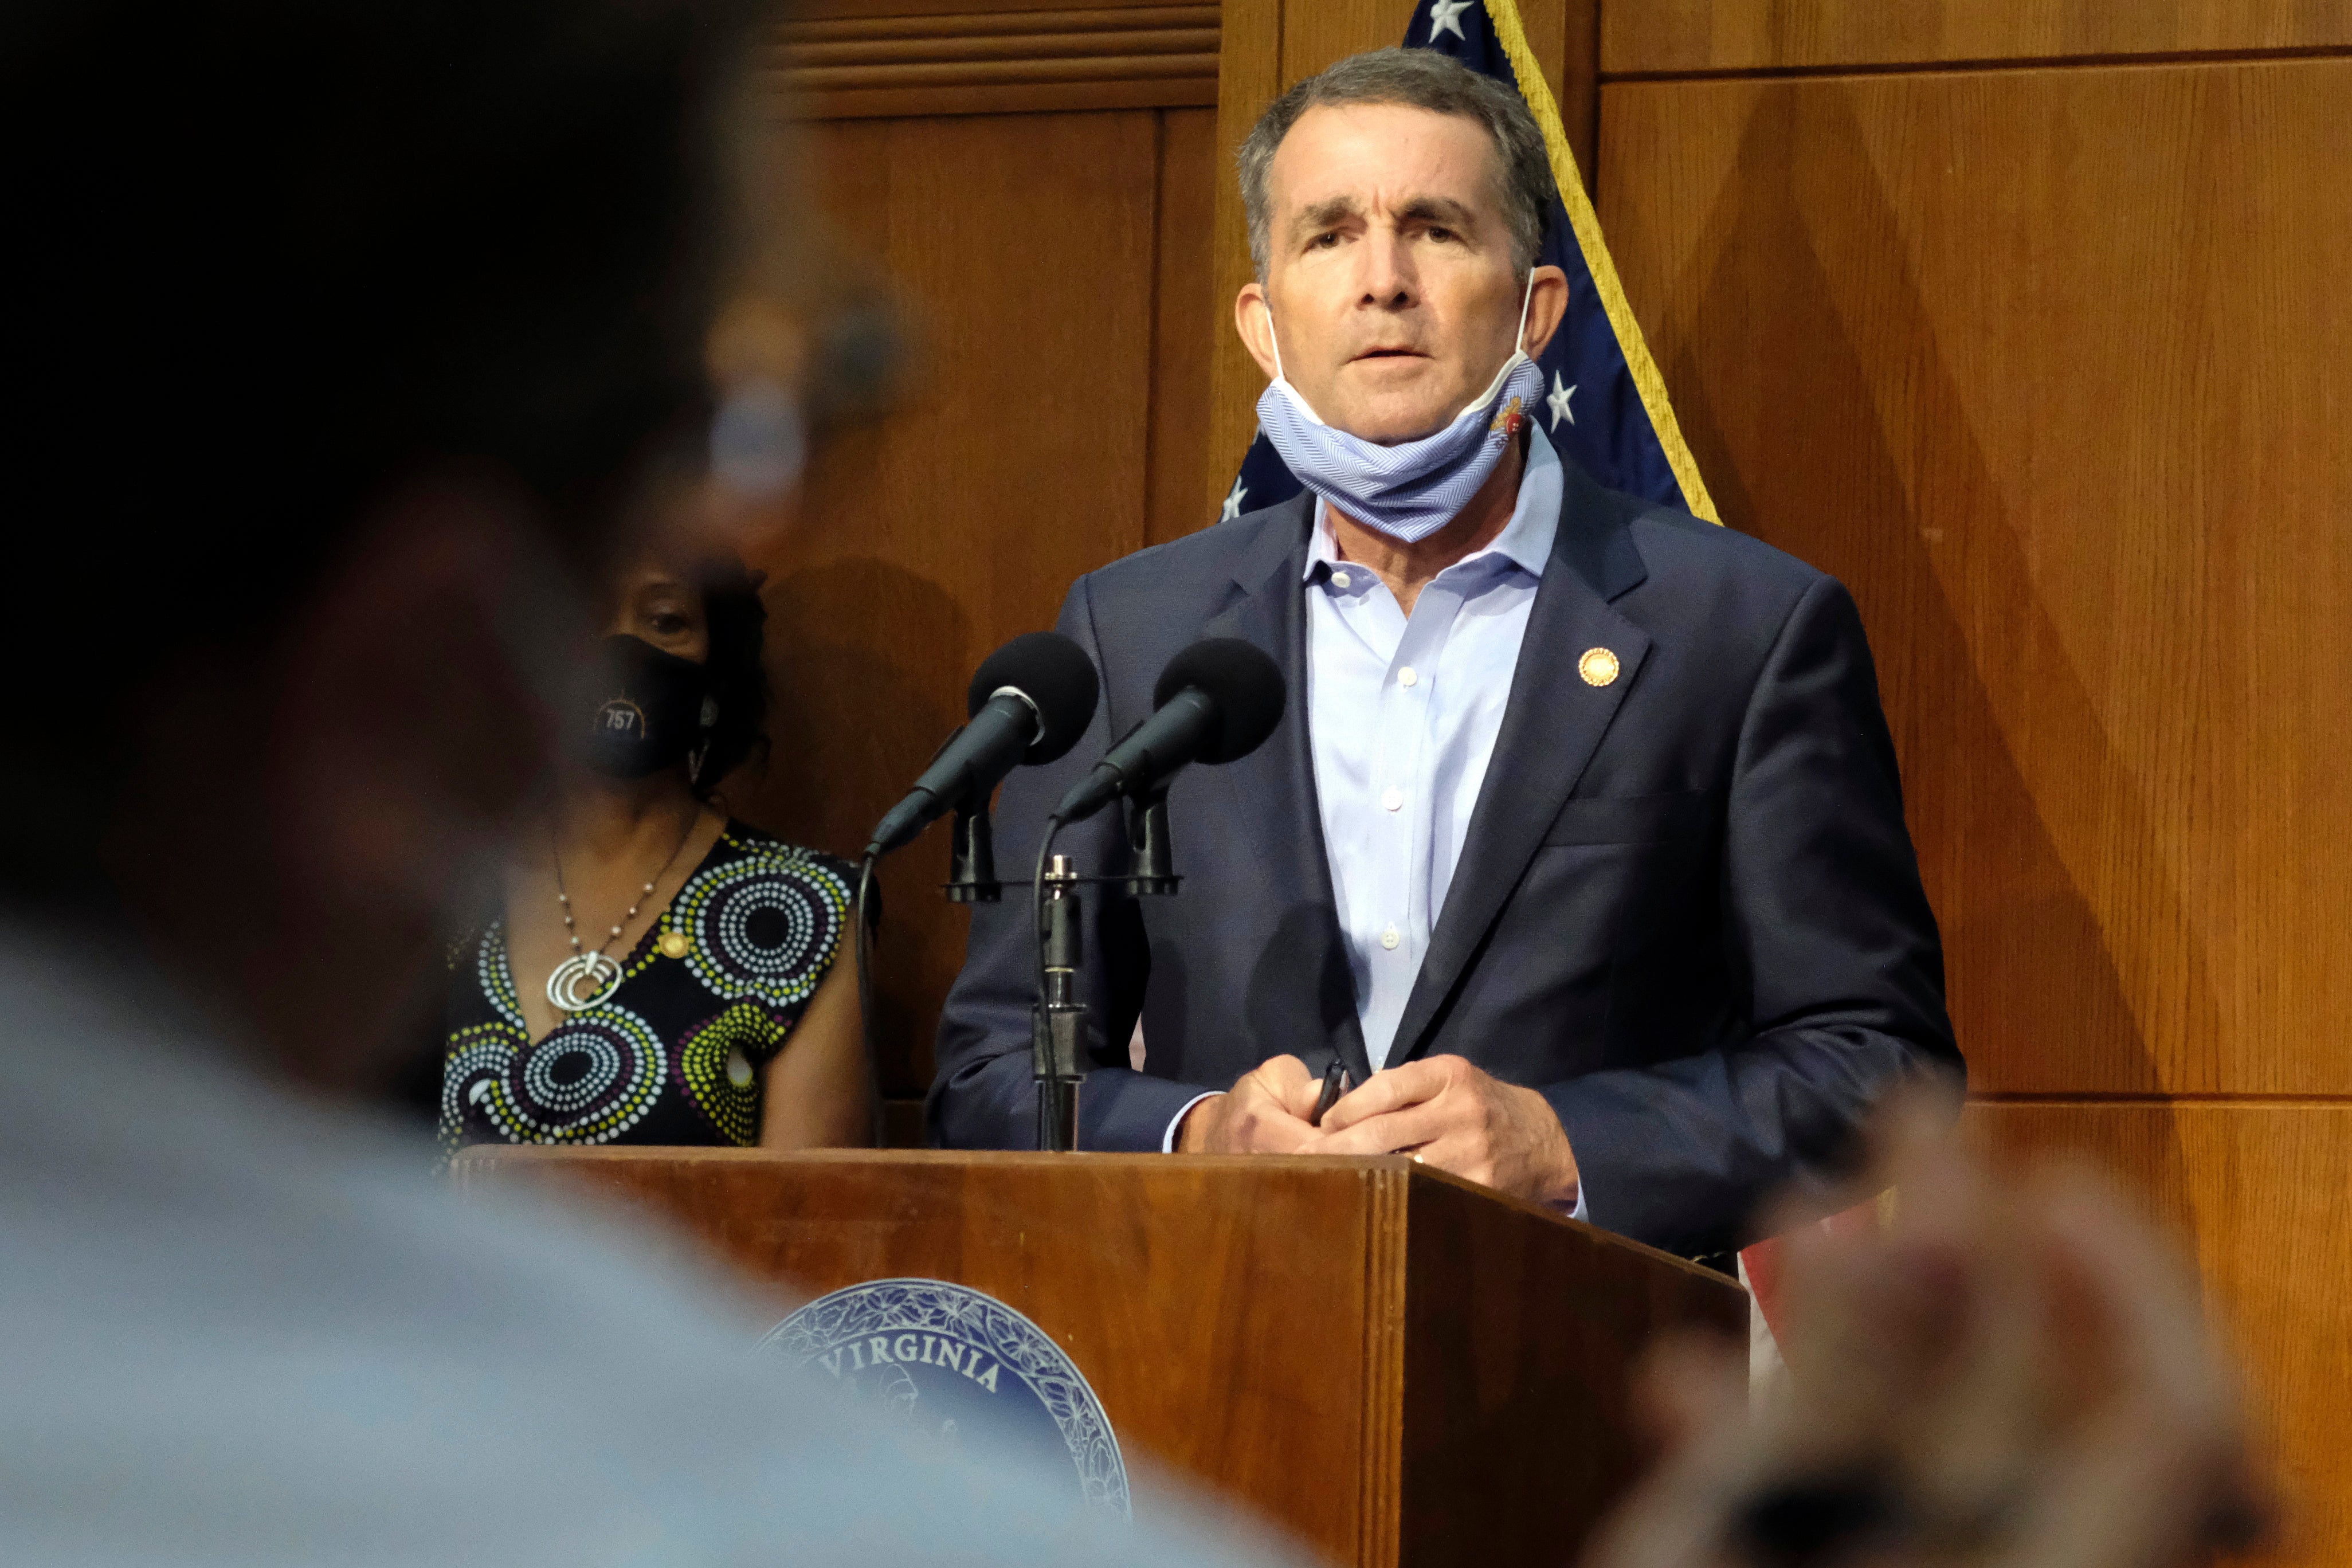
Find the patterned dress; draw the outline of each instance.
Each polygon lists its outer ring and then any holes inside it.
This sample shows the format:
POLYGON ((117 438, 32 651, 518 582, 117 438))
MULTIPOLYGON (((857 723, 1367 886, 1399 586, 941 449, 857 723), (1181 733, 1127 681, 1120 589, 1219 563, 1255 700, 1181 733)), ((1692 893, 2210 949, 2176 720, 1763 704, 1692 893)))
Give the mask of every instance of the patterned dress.
POLYGON ((852 871, 835 858, 792 847, 732 819, 667 910, 625 958, 621 985, 605 1003, 569 1016, 535 1045, 529 1038, 500 920, 454 950, 439 1133, 446 1154, 476 1142, 710 1145, 756 1143, 761 1123, 761 1070, 782 1047, 851 931, 852 871))

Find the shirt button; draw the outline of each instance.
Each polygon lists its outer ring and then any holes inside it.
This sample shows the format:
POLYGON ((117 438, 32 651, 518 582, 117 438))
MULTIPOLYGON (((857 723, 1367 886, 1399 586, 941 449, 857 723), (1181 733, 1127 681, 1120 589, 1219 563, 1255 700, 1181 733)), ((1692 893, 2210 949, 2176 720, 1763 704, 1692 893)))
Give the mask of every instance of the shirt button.
POLYGON ((1381 934, 1381 940, 1383 949, 1393 950, 1399 946, 1402 935, 1395 924, 1390 924, 1381 934))
POLYGON ((1404 797, 1401 788, 1391 786, 1383 793, 1381 804, 1385 809, 1391 812, 1396 812, 1402 806, 1404 797))
POLYGON ((1349 588, 1353 584, 1350 574, 1344 570, 1334 570, 1330 574, 1330 581, 1336 586, 1343 590, 1349 588))
POLYGON ((1403 667, 1399 672, 1398 679, 1402 687, 1412 688, 1417 685, 1419 679, 1417 671, 1411 667, 1403 667))

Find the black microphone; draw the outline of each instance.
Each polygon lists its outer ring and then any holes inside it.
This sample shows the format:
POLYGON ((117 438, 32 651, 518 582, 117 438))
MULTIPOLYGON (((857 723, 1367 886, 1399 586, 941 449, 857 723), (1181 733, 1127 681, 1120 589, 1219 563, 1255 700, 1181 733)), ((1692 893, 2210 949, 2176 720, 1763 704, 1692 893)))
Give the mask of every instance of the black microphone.
POLYGON ((912 841, 930 823, 951 809, 979 805, 1016 763, 1040 764, 1062 757, 1086 731, 1097 706, 1099 682, 1093 663, 1073 640, 1057 633, 1041 631, 1016 637, 990 656, 974 675, 968 692, 969 722, 951 738, 908 793, 877 826, 865 853, 877 858, 912 841))
POLYGON ((1066 824, 1087 818, 1122 795, 1150 795, 1189 763, 1223 763, 1248 754, 1265 742, 1280 721, 1286 703, 1286 682, 1275 660, 1252 644, 1235 638, 1211 638, 1195 643, 1171 659, 1154 690, 1155 711, 1113 747, 1095 768, 1066 795, 1053 815, 1066 824))

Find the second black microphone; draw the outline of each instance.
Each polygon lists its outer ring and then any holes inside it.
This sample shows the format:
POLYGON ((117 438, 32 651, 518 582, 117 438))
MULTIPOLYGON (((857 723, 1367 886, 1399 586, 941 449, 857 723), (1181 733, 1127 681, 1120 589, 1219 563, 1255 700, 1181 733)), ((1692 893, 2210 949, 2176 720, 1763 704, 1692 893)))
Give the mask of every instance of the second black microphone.
POLYGON ((1066 824, 1085 819, 1122 795, 1148 795, 1192 761, 1222 764, 1254 752, 1277 726, 1286 703, 1286 683, 1273 659, 1254 645, 1237 638, 1213 638, 1196 642, 1175 656, 1163 671, 1154 689, 1155 711, 1115 744, 1097 765, 1066 795, 1053 815, 1066 824))

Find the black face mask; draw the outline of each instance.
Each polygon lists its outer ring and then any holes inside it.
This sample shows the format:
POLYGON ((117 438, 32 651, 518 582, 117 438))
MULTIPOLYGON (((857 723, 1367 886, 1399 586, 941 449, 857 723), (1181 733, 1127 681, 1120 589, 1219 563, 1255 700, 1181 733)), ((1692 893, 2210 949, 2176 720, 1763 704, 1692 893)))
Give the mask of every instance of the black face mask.
POLYGON ((587 765, 610 776, 627 779, 644 778, 674 764, 704 741, 716 717, 709 701, 706 667, 659 649, 633 636, 616 634, 603 639, 594 668, 583 682, 581 708, 584 727, 578 736, 579 756, 587 765))

